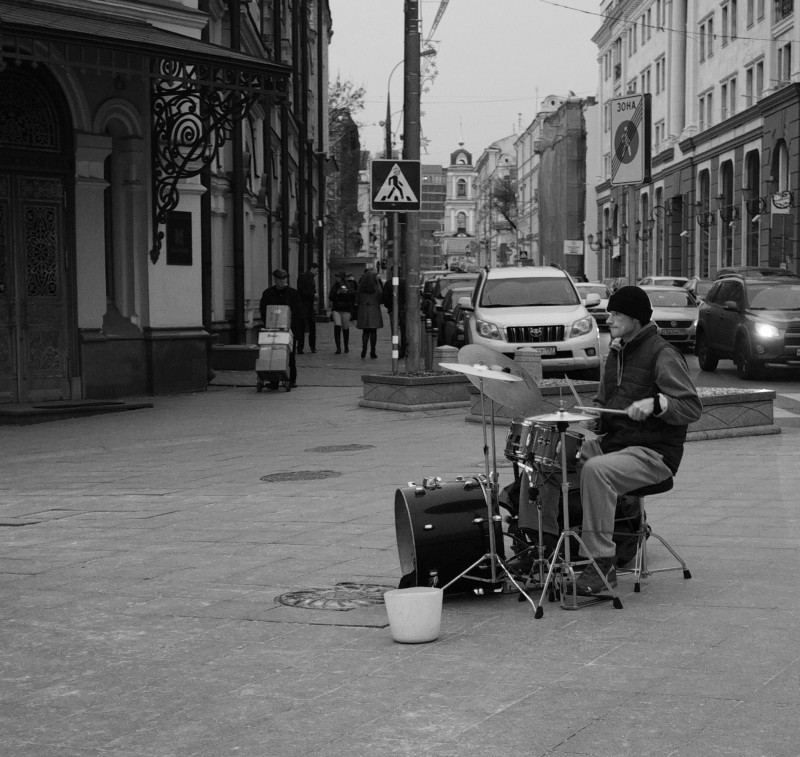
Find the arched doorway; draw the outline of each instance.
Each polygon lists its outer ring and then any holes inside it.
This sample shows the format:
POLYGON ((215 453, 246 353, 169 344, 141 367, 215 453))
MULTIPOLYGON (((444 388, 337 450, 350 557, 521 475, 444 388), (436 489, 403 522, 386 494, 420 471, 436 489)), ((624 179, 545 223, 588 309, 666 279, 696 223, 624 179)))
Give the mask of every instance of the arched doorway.
POLYGON ((67 274, 70 262, 68 210, 72 205, 72 191, 69 177, 73 174, 72 128, 68 118, 69 110, 58 88, 45 71, 22 65, 0 71, 0 315, 0 402, 22 402, 70 398, 70 377, 74 359, 71 297, 72 283, 67 274))

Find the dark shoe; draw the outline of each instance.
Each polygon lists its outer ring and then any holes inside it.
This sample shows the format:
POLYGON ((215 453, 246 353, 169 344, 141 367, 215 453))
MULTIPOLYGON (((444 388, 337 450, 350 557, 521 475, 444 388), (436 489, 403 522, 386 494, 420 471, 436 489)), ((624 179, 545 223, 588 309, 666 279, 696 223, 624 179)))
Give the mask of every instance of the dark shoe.
POLYGON ((336 355, 341 354, 341 349, 336 349, 335 352, 336 355))
POLYGON ((366 351, 364 348, 361 353, 361 357, 363 360, 366 356, 366 351))
POLYGON ((344 351, 345 353, 349 353, 349 349, 348 346, 345 346, 344 351))
POLYGON ((375 359, 378 357, 376 353, 372 352, 370 355, 370 358, 375 359))
MULTIPOLYGON (((589 564, 576 580, 576 594, 582 596, 595 596, 608 593, 608 588, 592 562, 589 564)), ((608 583, 612 587, 617 587, 617 580, 613 557, 606 558, 596 558, 595 560, 601 571, 603 572, 608 583)))

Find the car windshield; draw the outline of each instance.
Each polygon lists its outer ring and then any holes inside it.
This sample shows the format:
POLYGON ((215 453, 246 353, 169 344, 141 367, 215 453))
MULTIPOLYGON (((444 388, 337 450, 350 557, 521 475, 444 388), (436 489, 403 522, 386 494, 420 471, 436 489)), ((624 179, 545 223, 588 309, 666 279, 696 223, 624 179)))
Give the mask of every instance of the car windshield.
POLYGON ((800 310, 800 283, 796 284, 754 283, 748 285, 750 300, 750 308, 754 310, 800 310))
POLYGON ((477 276, 470 279, 456 279, 458 278, 450 279, 444 278, 439 281, 439 290, 440 296, 446 295, 449 290, 455 286, 463 286, 465 281, 476 280, 477 276))
POLYGON ((605 285, 590 286, 582 285, 577 286, 580 295, 585 298, 589 294, 597 294, 603 299, 607 299, 610 297, 610 293, 605 285))
POLYGON ((684 290, 677 289, 674 291, 647 291, 651 304, 655 308, 659 307, 676 308, 696 307, 696 302, 690 293, 684 290))
POLYGON ((578 305, 579 301, 571 284, 566 278, 530 278, 489 279, 486 283, 481 296, 481 307, 515 307, 561 305, 578 305))

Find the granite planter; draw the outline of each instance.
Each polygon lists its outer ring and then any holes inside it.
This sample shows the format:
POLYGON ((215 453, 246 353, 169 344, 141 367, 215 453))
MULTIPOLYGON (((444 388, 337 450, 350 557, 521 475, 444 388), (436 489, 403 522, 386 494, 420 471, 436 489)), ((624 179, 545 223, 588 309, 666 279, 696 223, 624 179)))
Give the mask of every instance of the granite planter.
POLYGON ((469 388, 471 384, 466 375, 450 372, 423 371, 413 374, 374 374, 362 375, 363 395, 358 406, 373 408, 409 412, 414 411, 461 407, 469 404, 469 388))

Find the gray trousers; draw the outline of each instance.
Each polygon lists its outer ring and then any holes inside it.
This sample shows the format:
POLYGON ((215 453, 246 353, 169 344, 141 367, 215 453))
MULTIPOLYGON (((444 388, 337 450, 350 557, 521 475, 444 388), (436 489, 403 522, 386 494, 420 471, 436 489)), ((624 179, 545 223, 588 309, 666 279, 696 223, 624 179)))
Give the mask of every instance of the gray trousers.
MULTIPOLYGON (((649 448, 636 446, 605 454, 601 451, 598 439, 585 439, 581 448, 580 490, 583 513, 583 523, 581 537, 592 557, 612 557, 616 554, 613 540, 614 522, 618 496, 638 488, 663 481, 671 477, 673 473, 664 462, 662 455, 649 448)), ((543 532, 558 534, 559 480, 552 479, 539 488, 543 532)), ((529 504, 526 481, 524 475, 520 495, 520 526, 536 528, 537 516, 534 507, 529 504)))

